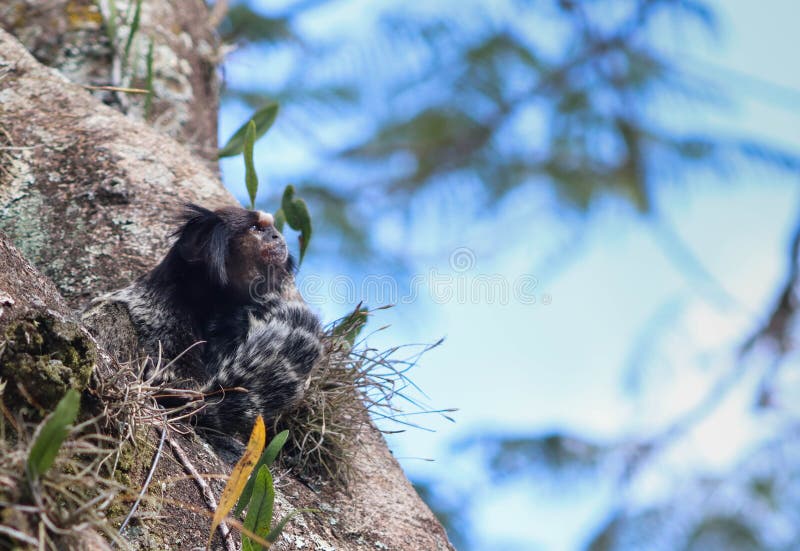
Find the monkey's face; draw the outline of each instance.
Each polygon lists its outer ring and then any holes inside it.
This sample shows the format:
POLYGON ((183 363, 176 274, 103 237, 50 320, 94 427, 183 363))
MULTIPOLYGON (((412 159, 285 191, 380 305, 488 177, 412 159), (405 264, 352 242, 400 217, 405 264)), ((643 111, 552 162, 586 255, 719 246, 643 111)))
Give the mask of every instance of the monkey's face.
POLYGON ((245 297, 253 283, 265 282, 270 289, 280 288, 293 272, 293 265, 285 240, 275 227, 272 215, 262 212, 249 210, 238 207, 227 207, 212 211, 196 205, 187 205, 182 217, 185 223, 175 232, 178 239, 174 246, 174 254, 188 264, 190 280, 197 273, 196 284, 227 288, 245 297))
POLYGON ((274 219, 272 215, 261 211, 251 213, 255 215, 254 223, 250 225, 245 233, 239 237, 238 241, 233 248, 238 248, 246 255, 253 259, 265 269, 271 266, 284 266, 288 259, 288 249, 284 238, 274 226, 274 219))
POLYGON ((284 238, 274 226, 274 220, 271 214, 258 211, 245 211, 248 215, 248 223, 246 228, 238 227, 231 237, 227 262, 227 270, 230 275, 230 281, 235 287, 248 288, 255 282, 265 280, 276 285, 292 271, 289 265, 289 252, 284 238))

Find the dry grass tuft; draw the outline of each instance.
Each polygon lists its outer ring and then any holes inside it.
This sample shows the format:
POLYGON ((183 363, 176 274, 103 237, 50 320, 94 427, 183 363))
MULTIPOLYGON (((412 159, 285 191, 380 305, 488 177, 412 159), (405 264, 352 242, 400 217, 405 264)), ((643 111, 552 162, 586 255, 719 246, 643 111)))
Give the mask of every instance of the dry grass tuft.
POLYGON ((95 430, 101 418, 93 417, 74 426, 64 443, 54 465, 40 479, 31 479, 25 471, 37 427, 21 418, 0 420, 0 511, 0 548, 73 549, 91 547, 89 541, 105 542, 112 541, 125 547, 106 520, 106 513, 113 500, 126 489, 113 476, 113 463, 118 450, 118 440, 95 430))
POLYGON ((422 354, 442 343, 396 346, 383 351, 366 346, 366 338, 356 342, 354 338, 365 323, 368 313, 357 308, 354 313, 333 323, 326 331, 326 359, 313 377, 301 403, 298 407, 281 415, 275 423, 274 431, 289 430, 289 439, 284 449, 282 463, 315 485, 329 480, 345 487, 351 478, 353 461, 358 449, 360 434, 370 420, 390 420, 406 426, 419 426, 407 420, 407 416, 428 413, 445 413, 452 410, 432 410, 411 396, 411 388, 417 394, 423 394, 407 376, 408 371, 416 364, 422 354), (400 403, 414 411, 401 412, 400 403))
POLYGON ((137 435, 148 426, 172 426, 192 405, 167 411, 157 405, 155 397, 166 390, 141 379, 146 362, 137 362, 96 368, 90 389, 83 396, 81 409, 83 418, 73 426, 58 455, 55 464, 38 480, 31 480, 26 471, 26 465, 37 430, 37 426, 1 407, 0 428, 0 549, 29 548, 58 550, 65 549, 111 549, 110 543, 118 549, 128 549, 128 545, 108 518, 112 504, 125 504, 122 515, 130 509, 135 490, 118 481, 118 471, 125 445, 132 446, 137 443, 137 435))
MULTIPOLYGON (((45 549, 128 549, 129 545, 117 530, 122 515, 129 519, 147 488, 131 488, 118 480, 123 449, 138 446, 149 427, 181 432, 191 430, 184 421, 202 407, 204 396, 196 391, 167 389, 142 378, 149 360, 121 364, 106 361, 96 367, 90 388, 82 397, 82 418, 71 430, 54 464, 38 481, 30 481, 25 469, 37 426, 4 408, 0 380, 0 549, 28 548, 45 549), (165 410, 156 401, 166 395, 178 396, 181 406, 165 410)), ((382 351, 366 346, 366 338, 356 342, 356 337, 366 320, 368 312, 359 311, 334 323, 325 332, 326 360, 313 377, 301 405, 277 419, 275 430, 289 429, 289 436, 281 461, 313 485, 331 482, 345 486, 350 479, 363 428, 374 420, 390 420, 415 427, 406 416, 434 412, 410 396, 409 389, 421 394, 406 374, 424 352, 438 345, 405 345, 382 351), (399 403, 414 410, 401 413, 399 403)))
POLYGON ((56 464, 43 478, 35 483, 30 483, 25 475, 25 468, 29 452, 28 436, 33 433, 26 430, 24 439, 15 441, 7 438, 0 441, 0 494, 4 511, 0 528, 0 547, 28 544, 40 549, 86 548, 80 544, 95 534, 102 534, 108 541, 120 540, 106 522, 105 513, 109 506, 124 487, 112 477, 105 474, 116 450, 116 441, 95 433, 81 434, 73 433, 63 446, 56 464))

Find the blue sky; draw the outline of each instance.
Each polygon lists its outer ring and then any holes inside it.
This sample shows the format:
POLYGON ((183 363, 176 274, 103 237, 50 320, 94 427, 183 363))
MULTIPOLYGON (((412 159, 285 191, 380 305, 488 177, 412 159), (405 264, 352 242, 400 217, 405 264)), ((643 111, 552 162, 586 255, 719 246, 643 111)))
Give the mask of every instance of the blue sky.
MULTIPOLYGON (((471 285, 480 274, 499 275, 511 283, 525 276, 536 276, 535 304, 490 304, 483 300, 437 302, 425 291, 414 302, 380 314, 373 326, 391 323, 393 327, 369 340, 376 347, 446 337, 444 345, 428 354, 411 375, 434 407, 459 407, 455 425, 434 415, 419 421, 436 432, 411 430, 388 439, 407 472, 417 477, 439 479, 462 489, 481 477, 468 457, 456 457, 448 449, 454 440, 479 430, 529 434, 563 428, 592 437, 613 438, 659 428, 700 399, 713 377, 730 362, 732 349, 763 314, 785 272, 788 234, 800 208, 800 188, 796 179, 759 166, 735 167, 730 174, 690 173, 682 180, 660 187, 656 202, 674 229, 732 301, 666 251, 656 228, 613 202, 590 214, 580 246, 570 249, 567 263, 557 254, 569 243, 575 222, 543 206, 541 215, 532 220, 531 210, 512 198, 495 215, 461 228, 436 227, 432 247, 422 247, 409 276, 435 271, 471 285), (623 381, 638 357, 635 343, 647 336, 646 361, 637 362, 646 372, 640 392, 626 392, 623 381), (474 265, 464 273, 451 269, 450 254, 461 247, 474 253, 474 265), (655 317, 663 322, 653 336, 647 333, 655 317)), ((671 122, 700 121, 707 127, 758 136, 800 152, 800 38, 796 31, 800 5, 791 0, 757 3, 741 0, 715 3, 721 21, 718 39, 677 41, 667 33, 663 45, 679 55, 686 70, 700 74, 717 84, 730 101, 719 111, 688 112, 684 106, 659 105, 671 122)), ((602 484, 573 494, 552 491, 546 482, 533 481, 514 488, 495 488, 481 509, 479 549, 541 549, 556 551, 576 549, 603 517, 611 491, 602 484)), ((705 469, 724 469, 759 436, 741 394, 735 394, 666 458, 676 476, 705 469)), ((304 153, 277 152, 260 142, 255 153, 263 175, 282 163, 302 162, 304 153)), ((223 162, 224 181, 242 198, 240 158, 223 162)), ((247 114, 233 107, 223 112, 220 135, 223 142, 247 114)), ((401 243, 422 233, 387 223, 381 238, 401 243)), ((321 311, 330 321, 343 311, 342 305, 322 304, 321 311)), ((329 276, 337 273, 338 266, 318 266, 311 261, 309 271, 329 276)))

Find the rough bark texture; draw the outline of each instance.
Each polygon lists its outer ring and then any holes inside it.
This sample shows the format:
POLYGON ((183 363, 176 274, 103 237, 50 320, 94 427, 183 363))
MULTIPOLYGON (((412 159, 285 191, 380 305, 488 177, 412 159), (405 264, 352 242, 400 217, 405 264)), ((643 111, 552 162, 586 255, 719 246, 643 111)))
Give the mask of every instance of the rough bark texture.
POLYGON ((174 224, 172 215, 181 203, 191 201, 214 207, 234 201, 211 172, 174 140, 105 106, 79 86, 68 82, 62 75, 35 62, 8 33, 3 35, 0 65, 0 117, 3 160, 0 164, 3 182, 0 188, 0 230, 6 231, 27 258, 53 280, 72 306, 79 306, 102 291, 120 287, 147 270, 166 249, 166 236, 174 224))
MULTIPOLYGON (((0 308, 20 308, 36 302, 25 281, 34 282, 44 308, 69 314, 68 307, 81 308, 98 293, 122 286, 151 267, 165 253, 173 210, 183 201, 194 201, 211 207, 235 202, 203 162, 174 140, 133 117, 127 118, 57 72, 42 65, 12 36, 0 30, 0 226, 21 253, 0 254, 0 273, 17 264, 26 276, 0 279, 0 308), (22 256, 55 283, 55 287, 38 275, 22 256)), ((360 451, 354 462, 354 481, 345 493, 329 486, 316 493, 289 474, 279 475, 277 513, 308 506, 323 511, 293 520, 277 543, 279 549, 393 549, 426 550, 452 549, 441 526, 414 491, 374 426, 360 435, 360 451)), ((147 523, 133 535, 136 547, 154 549, 189 549, 204 545, 209 520, 184 508, 166 505, 158 521, 147 523)), ((204 473, 227 473, 237 451, 221 456, 193 434, 178 439, 191 460, 204 473)), ((151 488, 154 495, 161 495, 162 482, 185 474, 167 447, 151 488)), ((190 479, 167 487, 166 496, 205 509, 199 490, 190 479)), ((138 453, 140 461, 149 461, 158 430, 153 429, 138 453)), ((146 463, 131 468, 134 491, 147 467, 146 463)), ((147 4, 181 6, 184 2, 143 2, 147 4)), ((211 482, 218 496, 222 482, 211 482)))
POLYGON ((42 276, 22 255, 11 243, 7 236, 0 231, 0 264, 3 268, 0 272, 0 320, 5 326, 16 321, 34 316, 43 315, 53 319, 64 320, 70 318, 70 311, 64 300, 50 280, 42 276))
POLYGON ((98 99, 123 111, 130 118, 145 120, 156 130, 187 146, 196 155, 208 160, 208 166, 216 171, 217 115, 219 87, 215 69, 218 62, 218 39, 207 25, 208 13, 202 0, 142 1, 136 30, 131 37, 136 5, 134 0, 113 0, 102 0, 7 0, 0 7, 0 26, 15 35, 40 62, 59 71, 74 83, 98 87, 110 86, 148 89, 148 51, 152 42, 152 87, 154 93, 149 110, 145 110, 146 96, 98 89, 92 92, 98 99))
POLYGON ((77 323, 65 302, 53 284, 32 267, 4 235, 0 233, 0 326, 0 378, 5 382, 4 403, 14 411, 29 410, 35 415, 50 410, 69 388, 85 389, 98 356, 95 344, 90 335, 77 323))

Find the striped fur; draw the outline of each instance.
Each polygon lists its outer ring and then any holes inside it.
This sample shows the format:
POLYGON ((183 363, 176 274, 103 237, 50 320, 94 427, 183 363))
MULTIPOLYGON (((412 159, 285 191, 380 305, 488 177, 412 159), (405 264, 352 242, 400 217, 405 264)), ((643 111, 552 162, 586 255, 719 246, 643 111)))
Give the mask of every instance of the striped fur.
POLYGON ((259 413, 269 420, 301 399, 313 369, 322 357, 321 326, 317 317, 302 300, 294 287, 293 265, 282 236, 272 227, 264 213, 242 209, 224 209, 213 212, 190 204, 183 217, 183 223, 176 233, 177 240, 160 264, 129 286, 100 298, 92 308, 111 303, 124 305, 136 329, 141 349, 152 359, 157 359, 144 375, 177 388, 189 386, 210 395, 205 406, 195 417, 199 425, 227 433, 246 433, 259 413))

